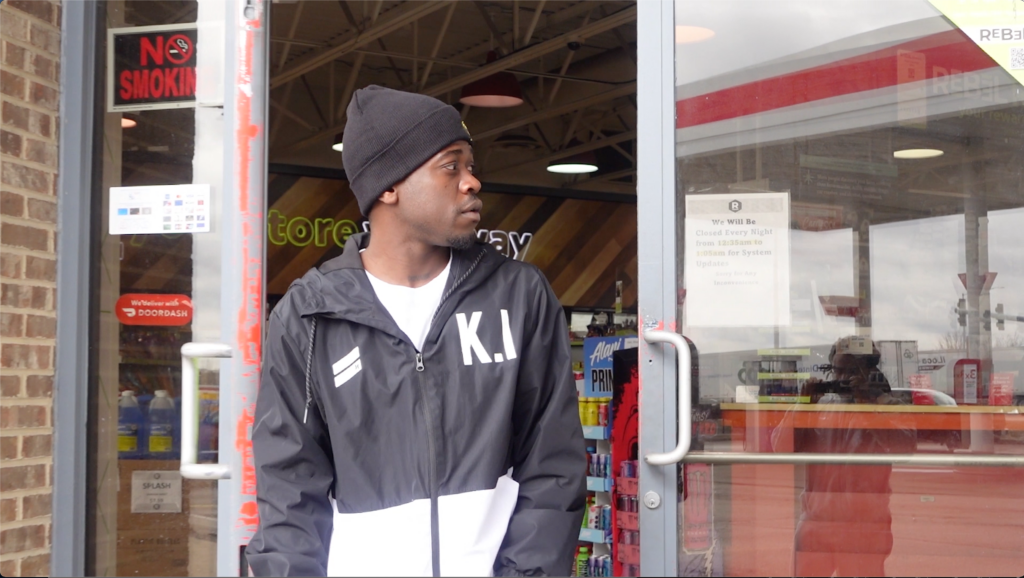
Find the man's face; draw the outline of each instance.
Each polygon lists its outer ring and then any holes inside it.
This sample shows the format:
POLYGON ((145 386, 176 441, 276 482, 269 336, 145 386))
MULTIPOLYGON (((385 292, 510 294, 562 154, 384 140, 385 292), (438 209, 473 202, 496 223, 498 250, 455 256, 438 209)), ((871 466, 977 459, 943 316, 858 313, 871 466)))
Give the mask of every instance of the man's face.
POLYGON ((481 186, 479 180, 473 175, 474 161, 472 147, 465 141, 458 141, 441 150, 394 187, 398 197, 397 210, 401 221, 410 231, 416 239, 435 246, 444 246, 462 249, 470 247, 476 239, 476 227, 479 222, 482 204, 477 195, 481 186))
POLYGON ((836 379, 848 381, 856 396, 869 393, 870 389, 880 387, 885 380, 880 371, 869 357, 849 354, 837 354, 832 363, 833 367, 832 371, 836 379))

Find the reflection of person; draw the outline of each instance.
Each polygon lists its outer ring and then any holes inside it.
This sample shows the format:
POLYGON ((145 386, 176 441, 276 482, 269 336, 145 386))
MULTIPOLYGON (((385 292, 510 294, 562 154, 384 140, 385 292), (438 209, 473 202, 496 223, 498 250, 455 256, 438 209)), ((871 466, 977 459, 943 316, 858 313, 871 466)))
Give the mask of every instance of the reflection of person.
MULTIPOLYGON (((853 465, 838 463, 807 465, 805 485, 801 499, 802 513, 796 529, 794 568, 794 576, 885 576, 884 563, 892 549, 891 515, 889 510, 891 465, 853 465)), ((890 385, 879 368, 880 354, 870 339, 853 336, 840 339, 832 348, 829 357, 831 381, 811 379, 804 385, 805 392, 818 407, 815 413, 820 426, 794 430, 794 451, 799 452, 830 454, 859 454, 912 453, 916 443, 915 433, 886 418, 890 414, 872 414, 843 408, 843 404, 867 404, 890 405, 901 403, 891 395, 890 385)))
POLYGON ((481 207, 470 136, 456 110, 433 98, 373 86, 356 91, 348 108, 343 161, 361 211, 371 222, 371 234, 350 237, 343 253, 296 281, 271 316, 252 436, 260 525, 246 552, 255 575, 529 576, 568 575, 585 505, 586 463, 563 308, 537 267, 507 258, 475 238, 481 207))

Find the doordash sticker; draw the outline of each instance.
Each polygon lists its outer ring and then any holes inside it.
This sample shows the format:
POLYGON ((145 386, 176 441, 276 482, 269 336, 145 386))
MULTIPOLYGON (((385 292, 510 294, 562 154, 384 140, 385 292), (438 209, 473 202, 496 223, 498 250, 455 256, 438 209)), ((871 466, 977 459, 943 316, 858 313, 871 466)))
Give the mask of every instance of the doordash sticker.
POLYGON ((191 300, 188 296, 180 294, 123 294, 117 301, 115 305, 115 312, 118 319, 123 325, 171 326, 179 326, 189 324, 192 318, 193 308, 191 300))

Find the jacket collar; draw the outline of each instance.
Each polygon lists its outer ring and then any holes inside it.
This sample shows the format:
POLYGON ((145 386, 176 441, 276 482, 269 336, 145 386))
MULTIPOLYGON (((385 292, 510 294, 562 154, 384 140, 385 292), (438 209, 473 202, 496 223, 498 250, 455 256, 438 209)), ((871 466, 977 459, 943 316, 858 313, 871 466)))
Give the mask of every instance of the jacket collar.
MULTIPOLYGON (((366 274, 359 252, 369 245, 370 233, 361 233, 349 236, 342 254, 311 270, 300 279, 293 282, 291 290, 298 292, 299 313, 303 316, 315 315, 347 319, 376 327, 390 332, 398 327, 379 302, 366 274)), ((466 250, 453 250, 451 272, 444 291, 445 298, 442 309, 451 310, 446 305, 455 304, 462 295, 483 283, 507 258, 499 254, 490 244, 479 241, 466 250)))

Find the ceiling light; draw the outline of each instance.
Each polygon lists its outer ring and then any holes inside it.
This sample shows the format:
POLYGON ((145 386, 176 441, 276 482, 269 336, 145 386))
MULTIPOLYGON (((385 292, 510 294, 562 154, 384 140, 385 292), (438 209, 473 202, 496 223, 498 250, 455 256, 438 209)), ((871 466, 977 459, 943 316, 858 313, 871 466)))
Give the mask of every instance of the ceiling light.
MULTIPOLYGON (((509 107, 521 105, 523 101, 520 85, 514 74, 506 71, 500 71, 466 85, 462 89, 459 101, 464 104, 479 107, 509 107)), ((489 51, 486 62, 492 62, 497 59, 496 51, 489 51)))
POLYGON ((675 28, 675 42, 678 44, 684 44, 701 42, 709 39, 715 36, 715 31, 704 27, 684 25, 677 25, 675 28))
POLYGON ((562 174, 582 174, 594 172, 598 170, 598 166, 587 163, 568 163, 565 161, 558 161, 551 164, 546 168, 550 172, 562 174))
POLYGON ((125 129, 132 128, 137 126, 137 121, 131 118, 126 116, 121 116, 121 128, 125 129))
POLYGON ((341 152, 343 151, 343 133, 338 133, 335 135, 334 142, 332 148, 334 151, 341 152))
POLYGON ((562 174, 582 174, 594 172, 598 170, 596 154, 592 151, 588 151, 553 161, 547 166, 547 171, 562 174))
POLYGON ((920 148, 922 149, 906 149, 894 151, 893 156, 898 159, 923 159, 936 157, 944 155, 944 151, 937 149, 920 148))

